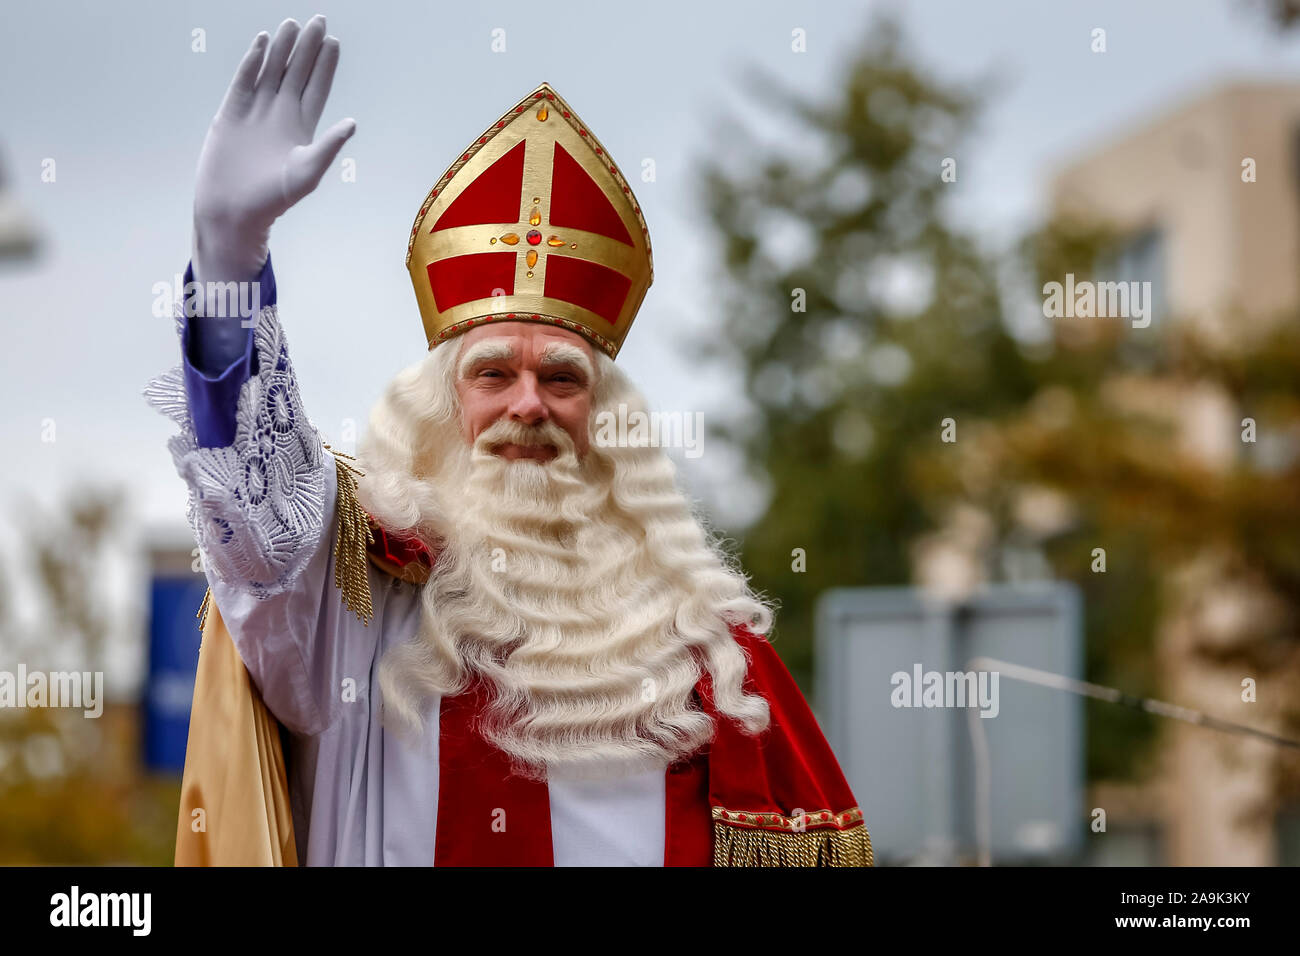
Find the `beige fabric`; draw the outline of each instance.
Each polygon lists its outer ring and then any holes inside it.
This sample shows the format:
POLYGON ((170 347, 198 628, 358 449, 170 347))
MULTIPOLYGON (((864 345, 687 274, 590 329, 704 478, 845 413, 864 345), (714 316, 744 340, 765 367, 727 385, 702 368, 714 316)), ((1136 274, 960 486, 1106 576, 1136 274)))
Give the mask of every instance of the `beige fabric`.
POLYGON ((244 665, 214 601, 208 607, 198 662, 178 820, 175 862, 178 866, 297 866, 297 857, 286 771, 278 723, 265 706, 244 665))

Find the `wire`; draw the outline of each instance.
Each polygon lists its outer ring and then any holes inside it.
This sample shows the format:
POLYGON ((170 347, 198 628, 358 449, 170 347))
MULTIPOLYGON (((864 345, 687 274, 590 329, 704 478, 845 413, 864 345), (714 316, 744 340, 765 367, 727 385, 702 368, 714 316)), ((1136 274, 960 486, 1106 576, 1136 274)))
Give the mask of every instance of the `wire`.
POLYGON ((1199 711, 1149 698, 1131 695, 1117 689, 1077 680, 1050 672, 985 657, 979 657, 969 660, 968 669, 996 671, 1001 675, 1019 680, 1098 699, 1224 732, 1257 737, 1282 746, 1300 749, 1300 741, 1207 715, 1199 711))

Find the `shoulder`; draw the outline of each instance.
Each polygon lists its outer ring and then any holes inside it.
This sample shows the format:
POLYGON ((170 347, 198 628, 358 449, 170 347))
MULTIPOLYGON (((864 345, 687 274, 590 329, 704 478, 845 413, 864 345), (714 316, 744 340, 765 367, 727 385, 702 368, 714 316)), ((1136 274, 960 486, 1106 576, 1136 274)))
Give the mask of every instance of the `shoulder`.
POLYGON ((748 663, 746 682, 747 688, 767 695, 775 684, 777 689, 786 692, 795 687, 795 682, 784 662, 770 640, 765 635, 757 634, 742 624, 730 624, 729 628, 734 639, 745 655, 748 663))
POLYGON ((428 579, 436 559, 436 553, 431 550, 416 536, 401 535, 386 531, 371 516, 367 516, 373 539, 367 546, 368 557, 372 564, 393 577, 409 583, 422 584, 428 579))
POLYGON ((384 529, 360 504, 356 479, 360 473, 345 454, 326 447, 336 463, 335 540, 334 544, 335 582, 341 593, 343 602, 364 623, 368 624, 374 613, 370 574, 371 565, 395 579, 421 585, 429 578, 436 555, 414 535, 399 535, 384 529))
POLYGON ((760 696, 767 702, 773 725, 797 737, 822 738, 819 725, 805 696, 771 641, 743 626, 731 625, 731 632, 747 658, 747 668, 744 684, 746 692, 760 696))

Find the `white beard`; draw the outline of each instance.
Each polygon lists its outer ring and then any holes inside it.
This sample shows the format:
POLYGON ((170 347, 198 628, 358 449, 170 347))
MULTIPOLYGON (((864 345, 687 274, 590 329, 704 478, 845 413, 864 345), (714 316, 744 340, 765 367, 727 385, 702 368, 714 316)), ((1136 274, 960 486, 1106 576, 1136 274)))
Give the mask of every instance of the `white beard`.
POLYGON ((378 670, 387 726, 418 730, 433 697, 460 694, 479 676, 493 692, 482 730, 526 776, 606 776, 647 770, 691 754, 713 738, 713 722, 694 699, 695 686, 706 671, 712 676, 718 709, 756 731, 767 724, 766 702, 741 690, 746 658, 728 631, 728 620, 759 620, 766 611, 714 547, 675 484, 675 469, 661 449, 591 449, 579 460, 570 436, 549 420, 536 429, 503 419, 484 430, 470 448, 452 425, 424 426, 421 450, 389 464, 385 456, 415 443, 392 426, 363 462, 362 505, 396 531, 414 530, 439 553, 422 595, 421 627, 414 639, 387 652, 378 670), (560 453, 548 462, 502 459, 488 449, 504 442, 554 445, 560 453))

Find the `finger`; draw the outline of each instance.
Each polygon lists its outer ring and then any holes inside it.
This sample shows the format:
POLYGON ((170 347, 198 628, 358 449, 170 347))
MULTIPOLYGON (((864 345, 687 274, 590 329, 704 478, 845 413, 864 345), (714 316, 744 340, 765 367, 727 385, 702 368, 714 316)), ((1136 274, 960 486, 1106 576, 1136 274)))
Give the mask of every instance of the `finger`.
POLYGON ((289 60, 280 90, 288 95, 301 96, 318 54, 326 31, 324 15, 318 14, 308 21, 298 38, 289 60))
POLYGON ((290 203, 296 202, 316 187, 344 144, 354 134, 356 127, 355 119, 347 118, 335 123, 318 139, 308 146, 295 147, 295 152, 299 152, 299 158, 291 165, 290 180, 286 185, 287 197, 290 203))
POLYGON ((240 63, 220 107, 220 112, 233 117, 241 116, 246 113, 252 101, 256 77, 263 60, 269 35, 263 30, 256 35, 240 63))
POLYGON ((339 41, 334 36, 325 36, 302 97, 302 113, 309 135, 314 135, 331 88, 339 56, 339 41))
POLYGON ((286 63, 300 29, 298 23, 291 18, 282 22, 271 42, 267 56, 258 78, 254 94, 259 98, 268 98, 277 92, 282 80, 286 63))

